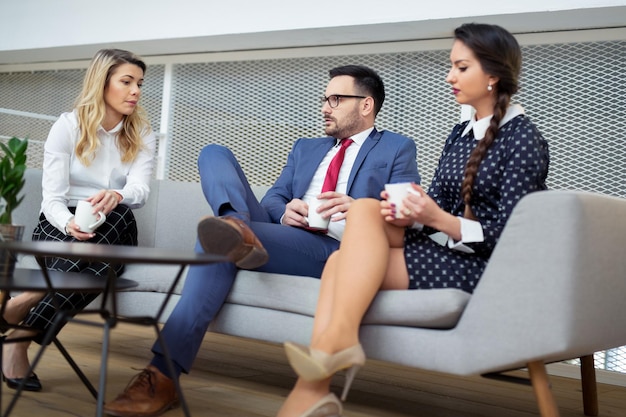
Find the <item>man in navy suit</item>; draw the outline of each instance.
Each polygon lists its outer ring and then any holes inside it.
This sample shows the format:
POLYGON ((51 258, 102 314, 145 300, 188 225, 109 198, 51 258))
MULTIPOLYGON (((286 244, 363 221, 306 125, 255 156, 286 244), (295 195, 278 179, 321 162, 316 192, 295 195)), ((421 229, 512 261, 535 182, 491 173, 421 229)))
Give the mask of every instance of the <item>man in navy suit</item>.
POLYGON ((152 361, 115 400, 105 406, 105 412, 115 416, 157 416, 178 403, 174 380, 183 372, 189 372, 210 322, 224 303, 239 268, 294 275, 319 277, 329 255, 339 247, 346 216, 352 200, 364 197, 379 198, 385 183, 406 182, 421 182, 417 168, 415 143, 411 139, 389 131, 378 131, 374 126, 375 117, 382 106, 385 96, 383 83, 378 74, 366 66, 350 65, 332 69, 321 107, 328 137, 297 140, 279 177, 260 202, 256 199, 240 166, 231 151, 219 145, 208 145, 201 151, 198 162, 203 191, 216 217, 208 217, 199 222, 197 250, 227 255, 231 262, 190 267, 180 299, 163 328, 162 335, 174 362, 175 375, 170 375, 159 343, 154 344, 152 361), (340 149, 339 142, 347 137, 354 141, 347 147, 335 190, 321 192, 330 162, 340 149), (307 230, 308 203, 312 197, 325 201, 318 210, 331 221, 325 234, 307 230))

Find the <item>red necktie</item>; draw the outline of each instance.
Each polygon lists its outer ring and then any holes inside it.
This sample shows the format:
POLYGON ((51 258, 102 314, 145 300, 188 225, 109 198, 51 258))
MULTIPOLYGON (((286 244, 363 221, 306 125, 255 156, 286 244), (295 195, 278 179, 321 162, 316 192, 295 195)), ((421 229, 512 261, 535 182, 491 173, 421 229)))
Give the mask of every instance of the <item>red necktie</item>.
POLYGON ((331 191, 335 191, 337 184, 340 169, 344 159, 346 150, 348 146, 353 143, 353 139, 342 139, 341 146, 339 150, 332 160, 328 168, 321 192, 331 191))

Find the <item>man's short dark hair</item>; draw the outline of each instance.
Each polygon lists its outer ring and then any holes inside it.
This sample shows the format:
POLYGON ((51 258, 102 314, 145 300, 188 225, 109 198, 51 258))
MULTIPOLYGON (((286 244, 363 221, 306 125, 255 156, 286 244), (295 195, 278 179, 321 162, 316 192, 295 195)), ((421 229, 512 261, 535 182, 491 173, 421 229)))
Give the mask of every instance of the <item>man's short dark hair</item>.
POLYGON ((361 65, 347 65, 330 69, 329 74, 331 79, 337 76, 345 75, 353 77, 355 81, 355 85, 357 89, 357 93, 373 97, 375 105, 374 104, 375 115, 377 115, 381 108, 385 98, 384 84, 380 77, 375 71, 368 67, 361 65))

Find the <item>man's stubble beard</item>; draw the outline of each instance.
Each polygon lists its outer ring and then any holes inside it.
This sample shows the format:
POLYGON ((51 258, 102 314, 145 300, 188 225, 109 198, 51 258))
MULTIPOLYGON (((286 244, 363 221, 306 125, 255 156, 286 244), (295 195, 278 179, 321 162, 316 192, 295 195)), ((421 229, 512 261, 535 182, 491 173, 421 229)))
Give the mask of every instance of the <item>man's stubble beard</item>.
POLYGON ((361 121, 357 114, 357 109, 345 117, 343 126, 339 125, 339 124, 335 118, 332 119, 334 126, 326 127, 324 131, 326 135, 340 139, 346 138, 351 136, 365 129, 360 127, 361 125, 361 121))

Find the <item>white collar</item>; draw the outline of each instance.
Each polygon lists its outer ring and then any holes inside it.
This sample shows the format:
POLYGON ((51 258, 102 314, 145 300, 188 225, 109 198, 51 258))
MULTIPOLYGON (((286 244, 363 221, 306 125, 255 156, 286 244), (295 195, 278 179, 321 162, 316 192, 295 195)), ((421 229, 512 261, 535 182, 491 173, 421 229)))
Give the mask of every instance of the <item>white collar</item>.
POLYGON ((110 130, 108 131, 102 127, 102 125, 99 126, 99 129, 109 134, 115 134, 119 132, 122 128, 124 120, 123 118, 119 123, 110 130))
MULTIPOLYGON (((360 146, 362 145, 369 136, 374 128, 375 127, 372 127, 365 130, 349 137, 360 146)), ((336 146, 340 143, 341 139, 336 139, 336 146)))
MULTIPOLYGON (((484 138, 486 131, 489 126, 490 121, 493 115, 490 115, 479 120, 476 120, 474 115, 462 133, 462 137, 466 135, 473 129, 474 137, 476 140, 480 140, 484 138)), ((499 123, 499 128, 515 117, 521 114, 524 114, 524 110, 521 105, 517 104, 513 104, 508 107, 505 115, 499 123)))

